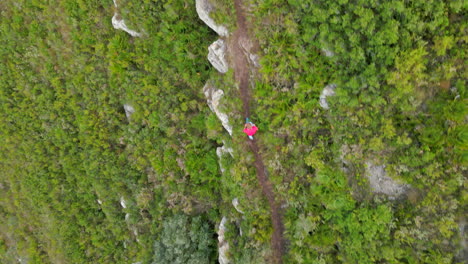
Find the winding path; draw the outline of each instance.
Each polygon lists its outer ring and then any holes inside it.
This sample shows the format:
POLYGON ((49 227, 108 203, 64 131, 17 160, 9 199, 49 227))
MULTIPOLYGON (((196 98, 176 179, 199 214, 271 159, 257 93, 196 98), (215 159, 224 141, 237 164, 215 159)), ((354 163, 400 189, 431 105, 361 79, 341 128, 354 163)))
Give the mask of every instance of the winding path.
MULTIPOLYGON (((245 118, 250 116, 250 101, 251 97, 249 93, 249 85, 250 65, 247 57, 253 42, 249 37, 244 7, 242 0, 234 0, 236 12, 237 25, 237 29, 230 40, 229 48, 232 54, 236 81, 239 86, 241 98, 243 102, 243 110, 245 118)), ((246 139, 255 157, 255 165, 257 173, 257 178, 262 188, 262 192, 266 197, 270 207, 273 232, 271 241, 273 254, 273 258, 272 263, 282 263, 282 257, 285 252, 284 226, 282 220, 282 211, 278 201, 276 200, 272 185, 268 178, 268 174, 259 151, 259 147, 256 140, 252 140, 246 139)))

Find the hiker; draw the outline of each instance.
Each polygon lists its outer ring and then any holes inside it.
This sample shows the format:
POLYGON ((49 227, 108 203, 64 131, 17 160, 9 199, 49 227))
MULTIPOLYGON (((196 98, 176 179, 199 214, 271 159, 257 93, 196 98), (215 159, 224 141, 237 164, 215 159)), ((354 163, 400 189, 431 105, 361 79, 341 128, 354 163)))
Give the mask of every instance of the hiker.
POLYGON ((245 123, 243 132, 247 134, 249 138, 249 139, 253 140, 253 135, 257 132, 258 128, 253 123, 249 121, 249 118, 246 118, 246 123, 245 123))

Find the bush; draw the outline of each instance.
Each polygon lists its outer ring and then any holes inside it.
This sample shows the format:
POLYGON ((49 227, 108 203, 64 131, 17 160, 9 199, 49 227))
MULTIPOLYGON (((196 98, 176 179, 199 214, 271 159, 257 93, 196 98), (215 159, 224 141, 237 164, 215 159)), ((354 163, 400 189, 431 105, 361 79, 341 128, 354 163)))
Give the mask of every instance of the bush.
POLYGON ((153 264, 200 264, 213 263, 215 255, 215 247, 212 230, 204 217, 200 216, 192 217, 181 214, 177 214, 167 219, 164 223, 160 238, 156 242, 154 246, 155 253, 153 260, 153 264))

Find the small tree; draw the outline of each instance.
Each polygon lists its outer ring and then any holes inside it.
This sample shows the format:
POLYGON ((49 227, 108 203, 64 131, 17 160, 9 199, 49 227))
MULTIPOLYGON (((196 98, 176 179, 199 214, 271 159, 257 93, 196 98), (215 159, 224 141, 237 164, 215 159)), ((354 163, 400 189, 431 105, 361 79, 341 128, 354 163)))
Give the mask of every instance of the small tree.
POLYGON ((178 214, 171 217, 164 222, 160 238, 154 244, 155 254, 153 260, 153 264, 198 264, 213 263, 215 255, 213 233, 208 223, 201 216, 191 217, 182 214, 178 214))

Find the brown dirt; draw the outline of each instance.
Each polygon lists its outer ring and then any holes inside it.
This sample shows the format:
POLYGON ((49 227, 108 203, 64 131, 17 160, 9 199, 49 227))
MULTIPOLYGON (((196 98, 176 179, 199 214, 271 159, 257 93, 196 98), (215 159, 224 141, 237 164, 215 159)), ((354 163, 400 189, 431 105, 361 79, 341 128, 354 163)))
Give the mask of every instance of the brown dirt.
MULTIPOLYGON (((237 25, 237 29, 229 40, 229 48, 232 55, 232 60, 235 73, 235 79, 239 86, 240 94, 243 104, 243 112, 245 117, 250 117, 250 102, 249 77, 251 71, 249 61, 246 55, 255 49, 256 43, 249 38, 247 25, 248 25, 245 14, 243 0, 234 0, 236 12, 237 25)), ((272 185, 268 178, 268 173, 261 157, 258 145, 256 140, 246 139, 255 157, 255 165, 257 173, 257 178, 264 194, 270 206, 271 216, 273 231, 271 243, 273 254, 271 263, 282 263, 282 257, 285 251, 284 228, 282 220, 282 211, 276 199, 272 185)))
POLYGON ((249 41, 246 18, 243 11, 242 4, 242 0, 234 0, 235 4, 237 24, 237 29, 234 33, 230 40, 229 48, 232 55, 234 69, 236 82, 238 83, 243 104, 243 110, 246 117, 250 116, 250 109, 249 100, 250 100, 248 83, 249 79, 249 66, 248 59, 245 55, 242 49, 242 43, 249 41))

